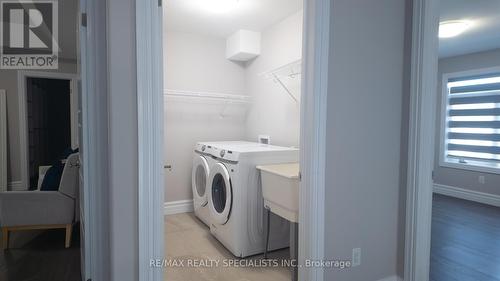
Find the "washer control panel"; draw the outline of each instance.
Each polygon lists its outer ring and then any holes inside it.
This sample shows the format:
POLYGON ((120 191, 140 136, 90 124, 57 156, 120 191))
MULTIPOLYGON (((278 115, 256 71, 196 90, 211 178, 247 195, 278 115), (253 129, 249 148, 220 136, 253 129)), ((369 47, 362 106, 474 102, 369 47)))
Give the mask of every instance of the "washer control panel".
POLYGON ((218 148, 219 147, 214 147, 212 146, 208 153, 209 153, 214 157, 230 161, 238 161, 239 155, 239 153, 230 150, 218 148))

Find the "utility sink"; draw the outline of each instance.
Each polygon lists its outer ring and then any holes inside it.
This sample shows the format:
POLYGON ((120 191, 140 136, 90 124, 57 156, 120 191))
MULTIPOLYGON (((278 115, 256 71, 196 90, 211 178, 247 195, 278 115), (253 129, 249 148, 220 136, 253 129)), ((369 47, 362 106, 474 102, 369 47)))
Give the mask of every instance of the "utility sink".
POLYGON ((299 163, 288 163, 284 164, 263 165, 255 167, 261 171, 262 189, 265 207, 269 209, 274 213, 292 222, 298 222, 299 199, 299 163))

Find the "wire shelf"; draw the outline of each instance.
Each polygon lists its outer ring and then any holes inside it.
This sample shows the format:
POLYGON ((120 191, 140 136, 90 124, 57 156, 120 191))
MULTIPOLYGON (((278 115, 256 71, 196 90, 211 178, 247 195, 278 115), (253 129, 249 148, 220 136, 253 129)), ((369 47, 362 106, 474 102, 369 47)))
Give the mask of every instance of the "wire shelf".
POLYGON ((208 101, 218 102, 232 104, 246 104, 251 103, 250 97, 245 95, 230 94, 224 93, 208 92, 186 91, 182 90, 178 90, 166 89, 164 92, 164 96, 168 98, 177 98, 189 100, 208 101))

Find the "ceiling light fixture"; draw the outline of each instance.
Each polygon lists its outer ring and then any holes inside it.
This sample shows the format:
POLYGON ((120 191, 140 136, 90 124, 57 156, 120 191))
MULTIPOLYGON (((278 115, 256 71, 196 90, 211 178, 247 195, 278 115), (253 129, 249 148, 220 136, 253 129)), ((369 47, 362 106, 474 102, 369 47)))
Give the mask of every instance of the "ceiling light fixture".
POLYGON ((440 22, 439 27, 439 38, 449 38, 457 36, 461 34, 467 30, 470 26, 472 24, 468 21, 461 20, 457 20, 455 21, 448 21, 440 22))
POLYGON ((232 11, 236 9, 238 5, 239 0, 197 0, 199 1, 194 1, 194 5, 201 9, 214 14, 224 14, 232 11))

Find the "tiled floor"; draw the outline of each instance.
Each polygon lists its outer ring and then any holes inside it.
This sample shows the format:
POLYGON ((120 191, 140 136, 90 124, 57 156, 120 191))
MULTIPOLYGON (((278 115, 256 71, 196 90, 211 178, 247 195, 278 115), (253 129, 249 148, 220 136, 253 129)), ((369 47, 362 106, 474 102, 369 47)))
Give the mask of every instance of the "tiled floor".
MULTIPOLYGON (((165 216, 165 245, 166 249, 165 251, 167 260, 185 260, 186 264, 188 259, 201 260, 220 260, 220 267, 166 267, 165 280, 172 281, 283 281, 287 281, 291 280, 291 269, 283 267, 226 267, 222 266, 223 260, 235 259, 231 253, 210 234, 208 227, 203 224, 191 213, 165 216)), ((288 257, 288 248, 270 253, 269 257, 272 259, 277 259, 281 260, 288 257)), ((262 255, 248 258, 253 260, 257 263, 262 260, 262 255)))

